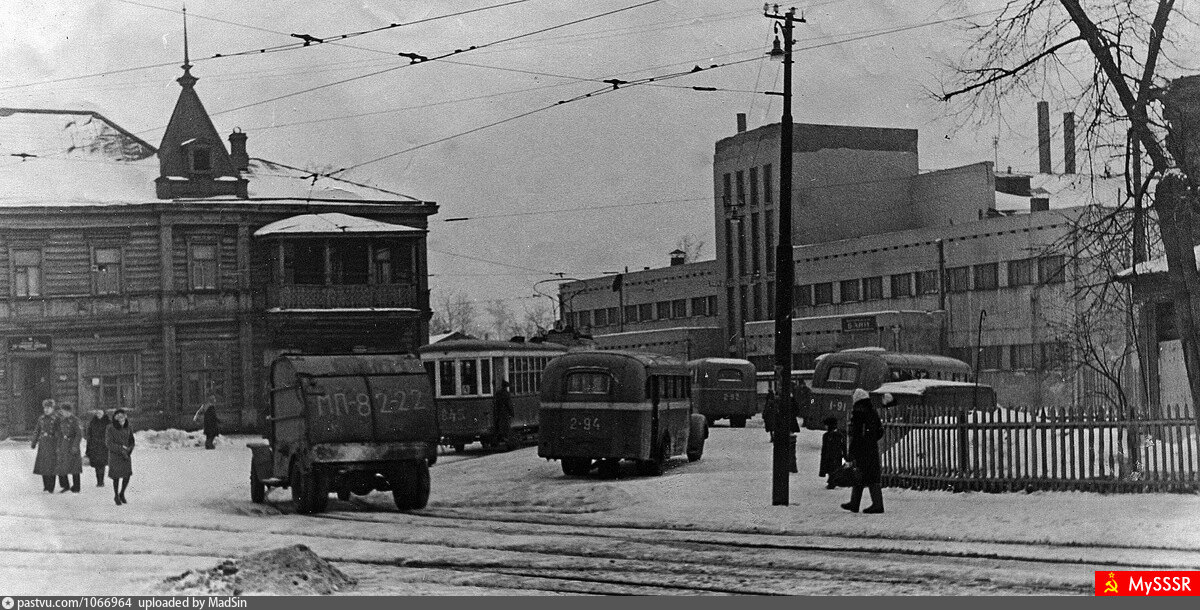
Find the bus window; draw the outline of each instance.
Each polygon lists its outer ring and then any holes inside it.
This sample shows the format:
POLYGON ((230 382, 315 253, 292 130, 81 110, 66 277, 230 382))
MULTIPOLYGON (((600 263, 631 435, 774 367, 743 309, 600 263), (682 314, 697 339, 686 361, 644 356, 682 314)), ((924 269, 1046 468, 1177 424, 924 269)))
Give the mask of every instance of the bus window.
POLYGON ((833 365, 828 369, 827 381, 832 384, 847 386, 853 385, 857 380, 858 367, 851 365, 833 365))
POLYGON ((717 380, 732 381, 742 381, 743 378, 742 371, 735 369, 719 369, 717 376, 717 380))
POLYGON ((566 394, 606 395, 610 392, 611 378, 608 374, 600 372, 579 371, 568 374, 566 380, 566 394))

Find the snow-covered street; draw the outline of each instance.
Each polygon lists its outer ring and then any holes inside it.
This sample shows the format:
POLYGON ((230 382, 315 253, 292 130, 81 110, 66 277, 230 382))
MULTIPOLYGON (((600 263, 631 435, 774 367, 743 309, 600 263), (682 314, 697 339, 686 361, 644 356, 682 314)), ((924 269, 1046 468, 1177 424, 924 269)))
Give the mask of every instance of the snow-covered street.
POLYGON ((294 514, 288 490, 273 490, 264 506, 249 502, 249 436, 228 439, 215 450, 138 446, 127 506, 114 505, 109 488, 97 489, 86 467, 82 494, 45 494, 32 471, 33 452, 23 443, 0 442, 0 589, 5 594, 103 594, 148 592, 163 579, 190 569, 208 569, 224 558, 297 543, 307 545, 360 583, 348 594, 731 593, 836 594, 1091 594, 1094 569, 1200 569, 1200 495, 1103 495, 1076 493, 991 494, 885 490, 885 515, 849 514, 838 507, 849 491, 827 490, 816 476, 820 432, 804 431, 799 435, 800 473, 791 477, 791 506, 770 506, 770 447, 757 419, 746 429, 713 428, 702 461, 673 460, 663 477, 637 477, 629 465, 618 480, 564 477, 557 463, 538 458, 534 447, 494 455, 477 450, 444 455, 432 469, 433 488, 428 509, 408 514, 396 513, 389 493, 343 502, 331 498, 328 512, 313 517, 294 514))

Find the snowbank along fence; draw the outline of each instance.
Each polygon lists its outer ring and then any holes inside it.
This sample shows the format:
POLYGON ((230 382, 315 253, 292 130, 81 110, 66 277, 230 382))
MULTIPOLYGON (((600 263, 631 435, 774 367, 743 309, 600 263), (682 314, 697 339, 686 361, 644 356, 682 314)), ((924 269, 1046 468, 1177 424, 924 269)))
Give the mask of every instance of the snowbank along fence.
POLYGON ((1075 490, 1109 492, 1200 492, 1200 438, 1190 410, 1166 405, 1157 419, 1122 419, 1113 414, 1095 410, 1080 412, 1046 409, 1033 413, 1002 408, 987 412, 967 411, 955 414, 919 405, 879 410, 886 433, 880 444, 884 485, 910 488, 991 491, 1075 490))

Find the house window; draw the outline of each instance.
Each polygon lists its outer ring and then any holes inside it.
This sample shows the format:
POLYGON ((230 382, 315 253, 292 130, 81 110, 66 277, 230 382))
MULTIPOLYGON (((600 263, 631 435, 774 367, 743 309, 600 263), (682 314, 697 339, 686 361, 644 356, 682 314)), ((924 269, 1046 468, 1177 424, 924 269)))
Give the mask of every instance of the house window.
POLYGON ((135 409, 137 401, 136 397, 138 380, 137 355, 132 353, 106 353, 102 354, 80 354, 79 359, 81 391, 80 396, 81 401, 80 410, 105 409, 135 409))
POLYGON ((184 400, 185 409, 196 410, 203 402, 212 399, 218 407, 228 406, 229 363, 227 350, 213 350, 184 346, 181 350, 181 372, 183 380, 184 400))
POLYGON ((913 292, 912 285, 912 274, 909 273, 890 275, 890 281, 891 295, 893 298, 902 297, 907 297, 912 296, 913 292))
POLYGON ((671 316, 671 303, 668 301, 656 302, 656 319, 661 320, 669 319, 671 316))
POLYGON ((851 302, 861 300, 860 287, 860 281, 856 279, 852 280, 844 280, 839 283, 839 288, 840 302, 851 302))
POLYGON ((408 244, 385 243, 383 244, 375 244, 373 250, 373 281, 377 284, 410 284, 414 275, 414 259, 412 246, 408 244))
POLYGON ((1035 283, 1036 279, 1036 269, 1034 265, 1036 264, 1036 259, 1023 259, 1008 262, 1008 286, 1012 287, 1016 286, 1031 285, 1035 283))
POLYGON ((93 263, 92 268, 93 290, 96 295, 120 294, 121 290, 121 248, 93 248, 93 263))
POLYGON ((938 270, 929 270, 915 273, 916 285, 916 293, 920 295, 929 294, 935 294, 939 292, 938 270))
POLYGON ((998 288, 998 263, 988 263, 973 266, 974 280, 974 290, 993 290, 998 288))
POLYGON ((969 286, 969 276, 970 268, 965 266, 946 269, 946 280, 947 284, 946 288, 947 292, 964 292, 968 290, 969 286))
POLYGON ((1065 282, 1065 258, 1062 254, 1038 258, 1039 276, 1041 284, 1056 284, 1065 282))
POLYGON ((1009 357, 1010 369, 1015 370, 1031 370, 1035 368, 1034 355, 1034 344, 1009 345, 1009 357))
POLYGON ((687 318, 687 303, 686 299, 678 299, 671 302, 672 310, 672 318, 687 318))
POLYGON ((813 284, 813 305, 822 305, 831 304, 833 301, 833 284, 829 282, 813 284))
POLYGON ((772 187, 772 166, 768 164, 763 166, 762 170, 763 190, 763 200, 765 204, 769 204, 773 202, 772 187))
POLYGON ((41 250, 14 250, 12 254, 14 270, 14 285, 15 295, 19 297, 27 297, 40 296, 42 280, 41 269, 41 250))
POLYGON ((354 242, 332 243, 330 250, 330 259, 332 264, 333 278, 333 283, 341 285, 360 285, 367 284, 369 280, 370 261, 368 255, 368 244, 364 242, 354 242))
POLYGON ((750 206, 756 206, 759 202, 759 196, 758 170, 755 166, 749 169, 750 189, 750 206))
POLYGON ((324 243, 319 241, 303 241, 282 244, 282 266, 283 284, 325 285, 325 268, 326 264, 324 243))
POLYGON ((638 314, 638 306, 634 305, 629 305, 624 308, 625 323, 634 323, 639 321, 638 314))
POLYGON ((189 244, 189 269, 190 285, 192 290, 212 290, 217 288, 217 269, 218 265, 216 244, 189 244))
POLYGON ((707 308, 707 301, 706 297, 697 297, 691 299, 691 308, 693 316, 707 316, 712 315, 707 308))
POLYGON ((206 147, 200 146, 194 146, 189 149, 189 156, 192 173, 208 173, 212 171, 211 156, 210 150, 206 147))
POLYGON ((863 300, 878 300, 883 298, 883 287, 882 276, 863 278, 862 282, 863 300))

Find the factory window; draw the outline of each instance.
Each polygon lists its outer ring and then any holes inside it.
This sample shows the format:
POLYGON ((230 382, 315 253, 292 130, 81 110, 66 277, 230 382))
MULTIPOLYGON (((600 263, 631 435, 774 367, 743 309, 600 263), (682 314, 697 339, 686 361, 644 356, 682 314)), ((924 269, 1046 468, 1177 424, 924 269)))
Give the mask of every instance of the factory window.
POLYGON ((969 286, 969 267, 964 266, 946 269, 946 290, 951 293, 956 292, 964 292, 968 290, 969 286))
POLYGON ((974 280, 974 290, 993 290, 998 288, 998 263, 988 263, 973 266, 974 280))
POLYGON ((807 307, 813 305, 813 285, 809 284, 804 285, 796 285, 794 288, 793 299, 794 307, 807 307))
POLYGON ((734 263, 733 235, 732 220, 728 219, 725 222, 725 240, 726 262, 725 269, 727 278, 733 277, 734 263))
POLYGON ((744 171, 737 171, 735 174, 736 196, 736 205, 740 206, 744 206, 746 202, 744 171))
POLYGON ((707 301, 706 297, 697 297, 691 299, 691 310, 693 316, 708 316, 713 314, 707 310, 707 301))
POLYGON ((730 207, 732 204, 732 189, 731 174, 726 172, 723 176, 723 197, 722 202, 724 207, 730 207))
POLYGON ((883 287, 882 276, 877 276, 873 277, 865 278, 862 281, 863 300, 877 300, 883 298, 883 287))
POLYGON ((96 295, 120 294, 121 290, 121 277, 122 253, 120 248, 93 248, 93 288, 96 295))
POLYGON ((750 189, 750 206, 757 206, 759 202, 758 192, 759 193, 758 173, 758 169, 754 167, 749 169, 750 189))
POLYGON ((841 281, 839 286, 840 302, 851 302, 861 300, 860 282, 857 278, 853 280, 845 280, 841 281))
POLYGON ((656 303, 656 319, 663 320, 671 318, 671 305, 670 301, 662 301, 656 303))
POLYGON ((1008 286, 1012 287, 1015 286, 1032 285, 1036 282, 1035 267, 1036 259, 1021 259, 1007 262, 1008 280, 1008 286))
POLYGON ((978 363, 977 370, 999 370, 1002 364, 1001 359, 1002 358, 1003 346, 984 346, 979 349, 978 363))
POLYGON ((775 318, 775 302, 776 298, 775 291, 775 282, 767 282, 766 312, 768 318, 775 318))
POLYGON ((929 270, 915 273, 916 285, 916 293, 920 295, 929 294, 935 294, 939 292, 938 270, 929 270))
POLYGON ((746 252, 747 244, 745 234, 745 222, 737 222, 738 236, 738 255, 739 259, 738 264, 739 274, 744 276, 747 272, 747 259, 746 252))
POLYGON ((813 305, 820 305, 831 304, 833 301, 833 284, 830 282, 825 282, 812 285, 813 293, 813 305))
POLYGON ((904 273, 890 276, 891 297, 895 298, 912 296, 913 292, 912 281, 912 273, 904 273))
POLYGON ((1044 257, 1038 259, 1040 284, 1052 284, 1063 283, 1065 280, 1065 258, 1062 254, 1044 257))
POLYGON ((13 250, 12 255, 14 274, 14 287, 15 295, 19 297, 32 297, 41 295, 42 276, 41 271, 41 250, 13 250))
POLYGON ((1033 344, 1009 345, 1009 368, 1013 370, 1031 370, 1035 368, 1034 355, 1035 352, 1033 344))
POLYGON ((762 284, 754 284, 753 289, 753 320, 759 320, 763 319, 762 302, 762 284))
POLYGON ((726 308, 727 326, 729 329, 733 329, 735 325, 734 318, 734 289, 730 287, 726 289, 727 304, 726 308))
POLYGON ((624 307, 625 322, 630 323, 634 323, 639 321, 638 314, 638 306, 634 305, 629 305, 624 307))
POLYGON ((578 327, 582 328, 586 328, 592 326, 592 312, 589 310, 586 310, 578 312, 578 327))
POLYGON ((748 313, 748 286, 742 285, 739 289, 739 314, 741 323, 745 323, 748 313))
POLYGON ((751 269, 753 273, 759 273, 761 268, 761 260, 759 248, 759 215, 758 212, 751 214, 751 269))
POLYGON ((607 326, 609 322, 608 320, 607 309, 602 308, 595 310, 594 315, 594 326, 599 327, 607 326))
POLYGON ((762 170, 763 190, 763 200, 765 204, 769 204, 773 202, 772 166, 769 164, 764 165, 762 170))
POLYGON ((1038 365, 1041 370, 1053 370, 1062 368, 1067 364, 1069 357, 1069 350, 1066 342, 1052 342, 1040 344, 1039 360, 1038 365))
POLYGON ((608 325, 615 325, 619 323, 619 309, 615 307, 607 308, 608 325))
POLYGON ((687 318, 687 303, 686 299, 676 299, 671 302, 672 316, 674 318, 687 318))
POLYGON ((776 256, 775 247, 775 210, 767 210, 764 215, 765 231, 765 245, 766 269, 768 273, 775 271, 775 260, 776 256))

